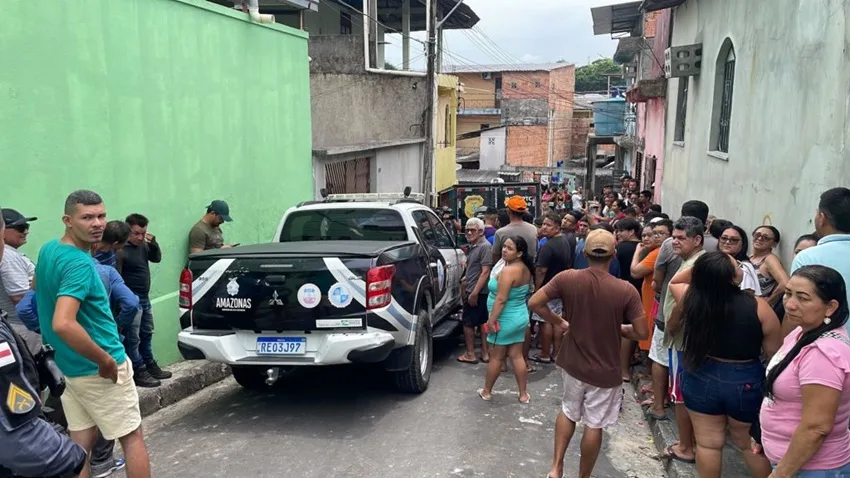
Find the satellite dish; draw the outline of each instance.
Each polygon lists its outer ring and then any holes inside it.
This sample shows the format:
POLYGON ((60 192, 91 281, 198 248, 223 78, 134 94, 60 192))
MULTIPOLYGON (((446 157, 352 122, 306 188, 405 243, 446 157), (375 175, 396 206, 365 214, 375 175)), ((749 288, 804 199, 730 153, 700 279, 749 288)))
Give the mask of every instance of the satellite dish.
POLYGON ((495 178, 491 180, 490 183, 496 183, 500 184, 506 182, 501 178, 495 178))

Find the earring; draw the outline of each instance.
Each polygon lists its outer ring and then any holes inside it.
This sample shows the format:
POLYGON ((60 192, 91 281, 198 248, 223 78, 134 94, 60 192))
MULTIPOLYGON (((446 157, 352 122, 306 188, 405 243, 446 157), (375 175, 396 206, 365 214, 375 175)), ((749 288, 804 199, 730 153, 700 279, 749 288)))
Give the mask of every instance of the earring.
POLYGON ((829 317, 825 317, 824 321, 824 325, 825 324, 829 325, 831 322, 831 318, 829 317))

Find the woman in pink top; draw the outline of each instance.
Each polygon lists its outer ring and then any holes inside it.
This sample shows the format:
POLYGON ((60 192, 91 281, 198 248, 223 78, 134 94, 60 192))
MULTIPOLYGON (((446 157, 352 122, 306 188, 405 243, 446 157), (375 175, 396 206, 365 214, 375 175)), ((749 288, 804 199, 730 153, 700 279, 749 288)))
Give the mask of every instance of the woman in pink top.
POLYGON ((786 317, 796 328, 785 338, 784 343, 768 365, 765 392, 760 414, 763 450, 774 467, 772 478, 796 477, 815 478, 824 477, 850 476, 850 366, 850 340, 843 326, 848 318, 846 287, 841 275, 831 268, 816 265, 802 267, 795 272, 787 283, 784 298, 786 317))

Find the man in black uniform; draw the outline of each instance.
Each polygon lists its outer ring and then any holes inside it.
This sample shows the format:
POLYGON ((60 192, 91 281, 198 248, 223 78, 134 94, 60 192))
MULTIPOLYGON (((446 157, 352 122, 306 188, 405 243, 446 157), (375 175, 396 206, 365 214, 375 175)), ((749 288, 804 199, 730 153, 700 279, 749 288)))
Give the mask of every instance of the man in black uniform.
MULTIPOLYGON (((86 461, 86 452, 67 436, 60 433, 41 417, 41 409, 39 377, 34 359, 22 340, 11 328, 5 319, 5 314, 0 310, 0 402, 0 478, 15 477, 75 477, 82 471, 86 461)), ((4 223, 0 216, 0 260, 2 260, 4 223)))

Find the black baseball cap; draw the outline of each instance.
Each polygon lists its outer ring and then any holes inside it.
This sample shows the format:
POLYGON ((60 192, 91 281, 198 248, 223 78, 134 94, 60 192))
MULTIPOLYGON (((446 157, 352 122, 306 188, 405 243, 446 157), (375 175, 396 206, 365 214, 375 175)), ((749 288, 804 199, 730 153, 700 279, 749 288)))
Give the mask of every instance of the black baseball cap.
POLYGON ((226 201, 222 200, 214 200, 207 206, 207 210, 211 211, 222 217, 226 222, 234 221, 229 214, 229 207, 226 201))
POLYGON ((29 222, 36 221, 38 217, 26 217, 16 210, 12 209, 2 208, 2 216, 7 228, 8 227, 15 227, 28 225, 29 222))

